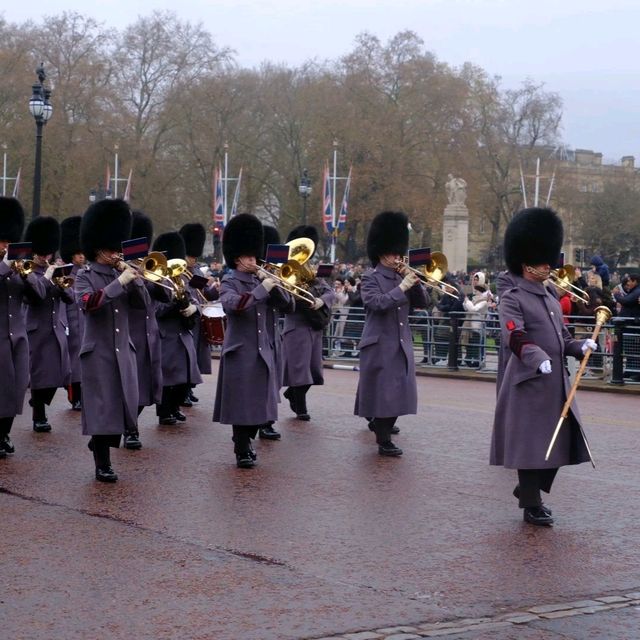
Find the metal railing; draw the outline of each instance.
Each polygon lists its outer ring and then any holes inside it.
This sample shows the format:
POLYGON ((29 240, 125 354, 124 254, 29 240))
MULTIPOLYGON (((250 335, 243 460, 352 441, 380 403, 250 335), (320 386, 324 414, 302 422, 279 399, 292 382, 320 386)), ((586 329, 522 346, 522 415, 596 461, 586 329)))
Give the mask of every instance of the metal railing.
MULTIPOLYGON (((454 317, 440 318, 421 311, 408 317, 412 333, 415 362, 418 367, 497 373, 501 334, 497 314, 490 314, 480 321, 475 314, 459 313, 454 317), (469 326, 473 319, 473 329, 469 326)), ((614 318, 603 327, 598 338, 599 350, 591 356, 584 378, 600 379, 611 384, 623 384, 627 382, 640 382, 640 319, 626 318, 614 318)), ((363 330, 365 314, 363 307, 334 308, 331 322, 325 331, 323 343, 323 356, 328 359, 337 359, 355 365, 359 357, 358 344, 363 330)), ((591 336, 594 324, 594 317, 571 316, 567 327, 575 338, 584 339, 591 336)))

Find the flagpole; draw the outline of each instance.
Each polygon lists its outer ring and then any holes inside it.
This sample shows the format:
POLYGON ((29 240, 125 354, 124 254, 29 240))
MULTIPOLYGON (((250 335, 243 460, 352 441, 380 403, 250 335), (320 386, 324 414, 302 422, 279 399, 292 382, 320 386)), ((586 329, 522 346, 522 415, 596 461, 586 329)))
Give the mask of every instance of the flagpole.
POLYGON ((228 149, 229 147, 227 142, 225 142, 224 147, 225 152, 224 159, 224 176, 223 180, 224 184, 223 196, 224 204, 224 223, 226 227, 228 220, 228 209, 227 205, 228 187, 228 149))
POLYGON ((115 168, 114 179, 114 198, 117 199, 118 197, 118 177, 119 163, 118 152, 119 146, 114 144, 115 156, 115 165, 114 170, 115 168))
POLYGON ((540 159, 538 156, 536 166, 535 193, 534 200, 534 206, 538 208, 539 200, 539 196, 540 174, 540 159))
POLYGON ((331 236, 331 250, 330 259, 331 263, 335 263, 336 255, 337 225, 336 227, 336 204, 337 182, 337 151, 338 141, 334 139, 333 144, 333 182, 332 205, 332 224, 333 230, 331 236))
POLYGON ((3 154, 3 176, 2 197, 6 196, 7 169, 7 161, 6 144, 3 144, 4 153, 3 154))

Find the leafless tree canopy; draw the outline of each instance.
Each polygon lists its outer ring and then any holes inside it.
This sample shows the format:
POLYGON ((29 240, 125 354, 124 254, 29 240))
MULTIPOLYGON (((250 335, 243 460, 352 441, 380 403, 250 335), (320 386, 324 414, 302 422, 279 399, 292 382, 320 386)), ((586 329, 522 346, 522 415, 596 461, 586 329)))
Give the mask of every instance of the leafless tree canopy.
POLYGON ((54 115, 45 131, 42 211, 61 217, 85 210, 89 190, 99 186, 117 143, 123 172, 134 169, 132 205, 151 213, 159 231, 178 227, 187 220, 210 224, 213 170, 222 159, 225 141, 229 146, 234 175, 243 166, 242 210, 255 211, 279 224, 283 232, 300 221, 302 205, 297 189, 302 170, 307 166, 314 187, 308 210, 309 222, 321 224, 321 168, 337 139, 343 172, 353 163, 354 175, 347 232, 341 235, 341 249, 361 247, 368 219, 382 208, 404 209, 425 244, 438 234, 446 198, 444 186, 448 172, 463 175, 469 184, 469 210, 489 222, 494 244, 498 243, 508 219, 521 204, 520 165, 528 171, 540 147, 552 148, 559 143, 562 104, 559 96, 526 79, 517 90, 502 90, 499 79, 470 64, 456 69, 437 59, 411 30, 399 33, 385 43, 367 32, 358 36, 351 52, 339 60, 309 61, 296 69, 267 63, 256 69, 239 68, 231 50, 215 42, 202 25, 183 22, 172 13, 156 12, 117 32, 73 12, 45 18, 41 24, 0 22, 0 72, 4 80, 0 101, 1 141, 7 145, 12 167, 23 166, 23 200, 30 202, 34 125, 26 107, 36 66, 42 60, 53 88, 54 115))

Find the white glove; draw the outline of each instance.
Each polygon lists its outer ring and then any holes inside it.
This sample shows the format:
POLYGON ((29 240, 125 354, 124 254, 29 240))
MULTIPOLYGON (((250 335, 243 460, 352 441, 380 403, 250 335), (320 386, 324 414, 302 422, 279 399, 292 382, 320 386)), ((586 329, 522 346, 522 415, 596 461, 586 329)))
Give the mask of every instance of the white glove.
POLYGON ((598 348, 598 344, 593 340, 591 338, 587 338, 581 347, 581 349, 584 356, 589 348, 590 349, 595 352, 598 348))
POLYGON ((545 374, 551 374, 552 372, 551 361, 549 360, 545 360, 540 364, 539 369, 540 373, 545 374))
POLYGON ((184 309, 180 310, 180 312, 183 316, 187 318, 191 316, 197 311, 197 307, 192 303, 191 303, 184 309))
POLYGON ((130 268, 126 268, 118 277, 118 281, 120 282, 123 287, 133 281, 138 275, 136 271, 130 268))
POLYGON ((269 292, 278 284, 276 280, 267 276, 262 281, 262 286, 269 292))
POLYGON ((419 280, 417 275, 412 272, 408 272, 404 277, 402 281, 399 286, 405 292, 412 287, 417 284, 419 280))
POLYGON ((313 304, 312 308, 313 310, 317 310, 324 306, 324 301, 320 298, 316 298, 313 304))
POLYGON ((49 265, 45 272, 44 277, 46 280, 51 281, 53 277, 53 274, 56 268, 56 265, 49 265))

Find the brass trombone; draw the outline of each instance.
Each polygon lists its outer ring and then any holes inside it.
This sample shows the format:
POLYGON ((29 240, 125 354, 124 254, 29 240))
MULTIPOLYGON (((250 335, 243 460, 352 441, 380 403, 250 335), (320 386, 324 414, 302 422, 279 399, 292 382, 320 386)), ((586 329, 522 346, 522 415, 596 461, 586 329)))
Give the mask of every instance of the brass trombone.
MULTIPOLYGON (((575 277, 575 267, 568 264, 560 268, 551 270, 545 279, 551 280, 553 284, 570 295, 578 298, 585 304, 589 304, 590 300, 588 294, 583 290, 573 284, 575 277)), ((535 275, 541 278, 545 277, 545 273, 531 266, 525 267, 535 275)))
POLYGON ((442 281, 442 279, 448 271, 448 261, 444 253, 438 252, 432 252, 430 262, 424 265, 419 269, 408 266, 408 256, 404 256, 403 259, 397 262, 397 267, 399 271, 412 271, 419 279, 430 287, 439 289, 443 293, 457 300, 461 297, 457 288, 449 284, 442 281))
POLYGON ((310 238, 297 238, 287 243, 289 254, 287 262, 280 265, 265 263, 256 266, 257 271, 276 280, 279 287, 313 307, 317 299, 303 286, 315 277, 313 270, 306 264, 315 251, 315 244, 310 238))
POLYGON ((176 287, 167 274, 167 260, 164 254, 160 252, 152 252, 143 258, 137 258, 130 261, 125 261, 123 254, 117 254, 118 264, 123 264, 129 266, 139 273, 142 278, 157 285, 170 290, 176 293, 176 287), (169 281, 168 285, 165 281, 169 281))

